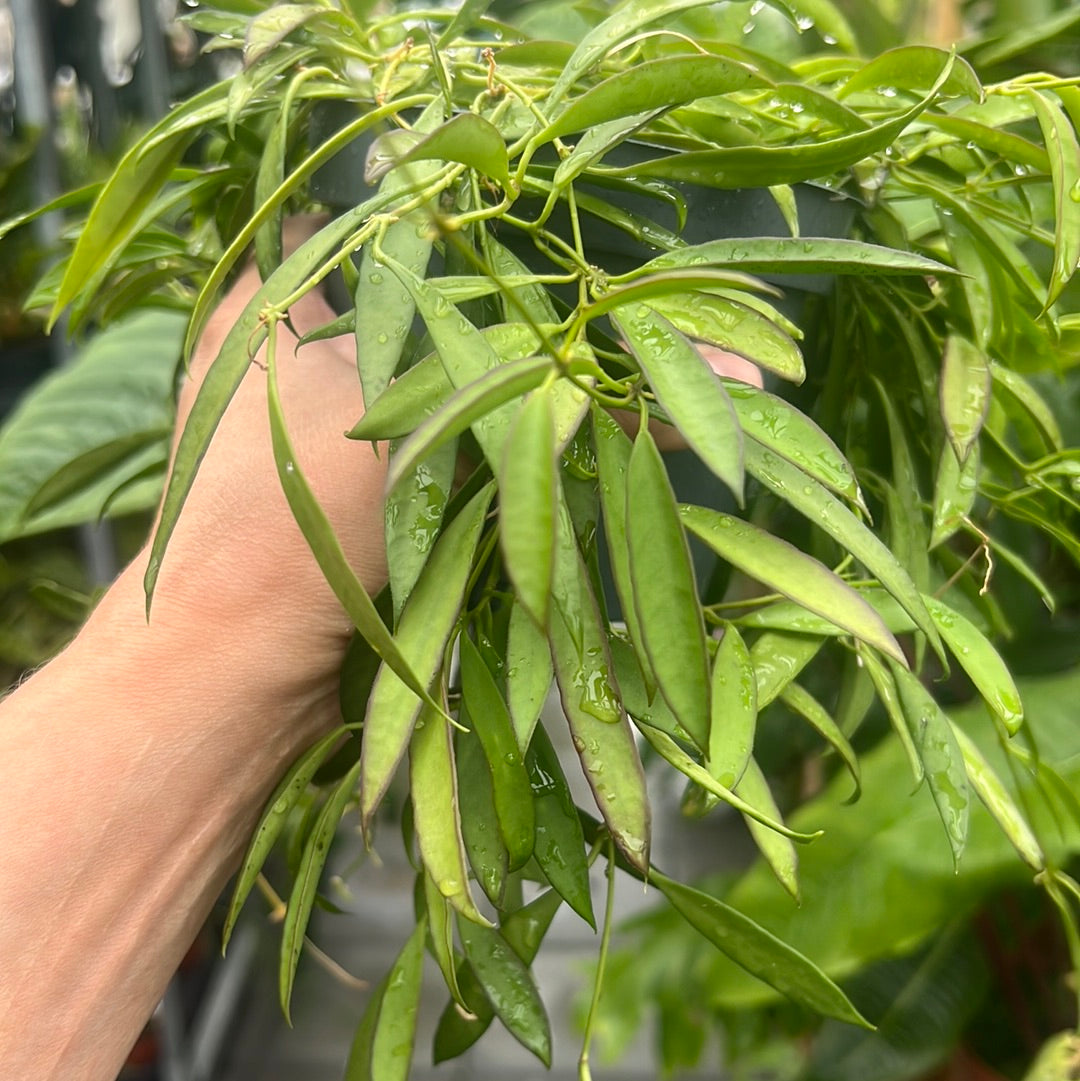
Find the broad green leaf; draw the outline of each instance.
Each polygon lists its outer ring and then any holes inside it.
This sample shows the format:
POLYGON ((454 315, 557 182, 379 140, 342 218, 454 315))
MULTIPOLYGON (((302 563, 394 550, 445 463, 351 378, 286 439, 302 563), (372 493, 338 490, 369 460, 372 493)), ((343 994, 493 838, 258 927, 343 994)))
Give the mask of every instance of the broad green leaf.
POLYGON ((962 753, 966 775, 979 798, 1024 861, 1037 873, 1046 869, 1046 857, 1025 816, 1001 780, 981 752, 978 746, 961 727, 953 723, 952 730, 962 753))
POLYGON ((730 400, 721 382, 698 352, 668 321, 647 307, 640 305, 619 308, 611 319, 627 342, 657 400, 689 445, 716 476, 723 480, 741 504, 743 491, 743 465, 741 432, 730 400))
POLYGON ((506 146, 501 133, 491 122, 473 113, 459 113, 416 144, 399 160, 402 165, 417 161, 458 162, 498 181, 505 189, 510 187, 509 167, 506 146))
POLYGON ((854 589, 823 565, 786 542, 747 522, 708 508, 685 506, 681 508, 683 524, 728 562, 753 578, 846 629, 855 637, 872 645, 886 655, 904 664, 903 653, 881 618, 854 589))
POLYGON ((466 956, 495 1013, 513 1036, 547 1066, 551 1064, 551 1033, 546 1011, 530 972, 523 961, 510 947, 497 930, 465 920, 458 920, 459 931, 466 956))
POLYGON ((826 741, 839 756, 852 777, 854 789, 849 801, 854 802, 859 798, 861 790, 860 772, 857 757, 849 741, 839 726, 822 704, 801 686, 793 682, 782 692, 780 699, 787 707, 805 719, 826 741))
POLYGON ((940 385, 941 414, 951 443, 959 463, 963 464, 977 439, 983 425, 990 399, 991 377, 987 356, 966 338, 952 333, 946 341, 940 385))
POLYGON ((293 764, 278 784, 268 801, 248 845, 232 893, 222 933, 222 950, 226 949, 238 916, 259 875, 266 860, 286 825, 290 815, 307 790, 313 776, 330 755, 343 734, 343 728, 337 728, 314 744, 293 764))
POLYGON ((701 786, 706 791, 764 827, 784 837, 803 843, 807 843, 816 839, 820 833, 802 833, 791 830, 780 821, 715 780, 706 769, 682 749, 676 741, 661 731, 639 721, 638 728, 648 744, 667 762, 690 780, 701 786))
POLYGON ((290 1019, 290 1001, 297 967, 321 874, 327 858, 331 842, 350 799, 354 797, 361 764, 358 760, 338 784, 323 806, 305 843, 302 858, 288 902, 283 925, 279 969, 279 993, 281 1006, 287 1021, 290 1019))
POLYGON ((583 132, 619 118, 676 106, 704 98, 769 84, 752 67, 720 56, 706 55, 690 55, 646 61, 610 77, 570 102, 556 117, 530 141, 533 146, 576 132, 583 132))
POLYGON ((786 996, 817 1013, 866 1028, 871 1027, 836 985, 813 962, 745 915, 716 898, 653 871, 650 879, 689 924, 742 968, 786 996))
POLYGON ((656 257, 632 272, 633 278, 673 268, 716 266, 736 268, 750 274, 801 274, 814 273, 857 276, 954 275, 957 271, 948 265, 917 254, 854 240, 826 238, 751 237, 720 239, 683 247, 656 257))
POLYGON ((783 691, 815 657, 824 643, 824 639, 809 634, 795 634, 783 631, 765 631, 755 640, 750 650, 750 657, 755 677, 757 704, 759 711, 777 699, 783 691))
POLYGON ((477 908, 470 891, 464 847, 461 832, 451 726, 443 716, 425 707, 416 721, 409 747, 409 775, 414 827, 424 868, 434 881, 438 890, 465 920, 487 925, 488 921, 477 908))
POLYGON ((890 666, 910 734, 924 767, 926 779, 943 824, 957 866, 966 845, 970 804, 969 787, 961 753, 948 718, 917 677, 906 668, 893 662, 890 666))
POLYGON ((841 99, 866 90, 887 97, 895 96, 898 90, 922 93, 934 85, 942 94, 966 96, 980 103, 985 95, 975 72, 965 59, 952 57, 947 51, 927 46, 915 45, 897 47, 883 52, 853 74, 835 93, 841 99), (947 78, 941 79, 943 68, 952 59, 947 78))
POLYGON ((648 866, 651 815, 641 762, 630 727, 613 681, 613 667, 604 629, 585 567, 578 551, 565 498, 559 506, 555 572, 549 634, 557 684, 573 742, 594 797, 615 842, 633 865, 644 871, 648 866))
POLYGON ((533 791, 532 800, 535 806, 536 828, 535 859, 551 886, 581 918, 595 930, 589 870, 581 824, 560 762, 543 727, 538 726, 526 759, 533 791))
POLYGON ((353 1041, 345 1074, 345 1081, 407 1081, 411 1066, 422 980, 424 947, 427 930, 427 918, 421 917, 389 971, 372 994, 353 1041))
POLYGON ((704 627, 690 552, 663 461, 646 425, 641 426, 628 462, 625 500, 630 578, 637 624, 652 674, 676 718, 701 750, 709 747, 709 670, 704 627))
MULTIPOLYGON (((378 399, 394 376, 415 311, 414 299, 393 273, 386 272, 377 258, 374 241, 364 246, 355 294, 357 363, 366 407, 378 399)), ((425 210, 419 210, 391 223, 378 239, 379 250, 422 279, 426 274, 435 235, 425 210)), ((426 162, 414 167, 393 169, 382 180, 378 193, 392 199, 400 198, 419 185, 428 183, 439 169, 437 165, 426 162)), ((435 101, 428 106, 417 121, 415 129, 422 133, 441 122, 444 114, 441 102, 435 101)))
POLYGON ((505 676, 507 701, 519 750, 523 751, 528 747, 539 716, 552 684, 553 670, 550 649, 545 634, 520 604, 515 603, 511 611, 508 634, 506 672, 505 676))
POLYGON ((773 6, 781 8, 787 13, 800 33, 813 29, 820 35, 826 44, 832 44, 845 52, 856 53, 858 48, 854 30, 840 9, 828 0, 771 0, 773 6))
POLYGON ((1001 389, 1013 398, 1024 408, 1041 431, 1051 450, 1059 451, 1065 448, 1059 424, 1050 406, 1028 381, 1018 373, 991 359, 990 370, 995 389, 1001 389))
POLYGON ((746 450, 748 471, 835 540, 859 561, 901 605, 927 637, 938 656, 945 657, 939 634, 927 611, 917 588, 890 550, 838 500, 806 474, 779 456, 758 447, 754 441, 747 441, 746 450))
POLYGON ((556 436, 551 400, 544 387, 529 395, 514 421, 506 438, 499 480, 499 536, 507 571, 517 591, 517 600, 541 628, 546 627, 554 559, 556 499, 556 436))
POLYGON ((724 383, 744 433, 763 447, 786 458, 805 473, 855 505, 863 507, 863 499, 853 468, 829 436, 805 414, 781 398, 749 384, 733 379, 725 379, 724 383))
POLYGON ((1034 108, 1049 155, 1050 172, 1054 190, 1054 261, 1046 299, 1047 309, 1055 303, 1075 272, 1080 261, 1080 142, 1072 125, 1055 98, 1038 90, 1027 90, 1027 96, 1034 108))
MULTIPOLYGON (((772 869, 779 883, 798 904, 799 894, 797 877, 798 857, 792 840, 748 816, 744 816, 745 822, 757 846, 772 869)), ((736 794, 749 802, 776 821, 782 822, 782 817, 764 774, 755 760, 751 756, 735 789, 736 794)))
POLYGON ((712 709, 707 760, 708 771, 719 783, 728 788, 734 788, 742 776, 752 755, 758 713, 756 680, 749 652, 737 629, 730 624, 725 627, 713 664, 711 683, 712 709))
POLYGON ((980 468, 980 459, 978 443, 972 447, 963 465, 958 462, 952 443, 946 443, 943 448, 935 482, 932 526, 929 547, 934 548, 946 541, 960 529, 971 512, 978 490, 978 479, 980 468))
POLYGON ((590 127, 582 136, 567 156, 561 160, 554 174, 552 195, 548 197, 550 206, 557 193, 564 191, 569 184, 593 164, 601 160, 608 151, 622 143, 639 129, 660 114, 662 110, 652 109, 647 111, 625 115, 620 113, 615 119, 590 127))
POLYGON ((246 67, 250 67, 296 30, 314 18, 326 13, 327 9, 322 3, 310 2, 306 3, 277 3, 261 12, 248 24, 243 44, 243 59, 246 67))
MULTIPOLYGON (((452 440, 429 454, 387 493, 384 508, 384 530, 387 562, 396 623, 437 539, 453 482, 457 458, 457 442, 452 440)), ((398 448, 392 445, 390 451, 392 462, 398 448)))
POLYGON ((418 695, 434 707, 439 707, 429 698, 426 681, 418 678, 397 641, 392 637, 365 588, 350 564, 330 523, 299 467, 285 424, 276 373, 276 349, 269 349, 267 391, 272 445, 279 479, 291 512, 327 581, 353 623, 375 651, 397 675, 406 693, 418 695))
MULTIPOLYGON (((402 614, 394 641, 402 657, 407 657, 421 687, 427 688, 442 665, 444 649, 457 621, 473 556, 493 490, 490 484, 477 493, 442 532, 402 614)), ((423 702, 389 665, 384 667, 377 677, 369 701, 362 751, 361 813, 366 828, 409 744, 414 724, 423 702)))
POLYGON ((935 597, 923 596, 927 606, 944 640, 976 688, 1010 735, 1015 735, 1023 724, 1024 712, 1019 692, 1006 664, 991 644, 966 617, 935 597))
POLYGON ((184 322, 183 314, 150 309, 127 318, 97 335, 74 355, 68 365, 45 376, 28 391, 0 429, 0 541, 98 519, 118 487, 154 462, 166 463, 173 416, 173 386, 184 322), (75 478, 67 469, 81 462, 88 467, 96 459, 98 467, 75 478), (55 484, 66 476, 59 498, 55 484))
POLYGON ((800 385, 805 377, 805 367, 799 347, 787 332, 749 305, 726 297, 703 292, 692 292, 654 298, 648 304, 686 336, 735 352, 789 381, 800 385))
POLYGON ((461 635, 459 645, 463 700, 466 704, 473 730, 478 734, 492 774, 494 804, 498 825, 509 855, 511 871, 519 869, 531 856, 535 838, 532 792, 523 756, 517 745, 508 709, 492 675, 472 640, 466 635, 461 635))
POLYGON ((504 908, 507 881, 509 874, 509 855, 499 829, 495 828, 496 818, 492 776, 484 750, 476 733, 467 707, 463 706, 459 713, 459 722, 471 730, 457 734, 455 742, 455 758, 458 780, 458 795, 462 837, 467 858, 477 882, 496 909, 504 908))
MULTIPOLYGON (((471 967, 466 967, 463 979, 470 989, 469 1002, 473 1017, 465 1018, 452 1001, 448 1003, 439 1020, 434 1041, 434 1060, 435 1064, 460 1056, 480 1038, 490 1025, 496 1014, 480 986, 471 967)), ((562 899, 554 890, 547 890, 531 902, 503 918, 500 929, 503 938, 525 965, 531 965, 562 899)))
POLYGON ((395 457, 391 459, 387 477, 387 489, 391 490, 421 462, 440 447, 503 405, 539 386, 554 371, 550 357, 536 356, 507 362, 485 373, 475 381, 456 391, 442 408, 422 424, 401 444, 395 457))

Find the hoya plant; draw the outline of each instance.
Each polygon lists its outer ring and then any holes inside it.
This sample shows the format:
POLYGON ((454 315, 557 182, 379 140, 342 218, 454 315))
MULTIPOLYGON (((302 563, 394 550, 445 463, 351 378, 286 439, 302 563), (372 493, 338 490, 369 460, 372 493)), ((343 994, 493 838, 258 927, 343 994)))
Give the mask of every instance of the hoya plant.
MULTIPOLYGON (((355 0, 205 0, 185 16, 229 76, 177 106, 130 149, 104 184, 72 194, 71 246, 32 298, 78 331, 127 318, 136 306, 184 309, 186 358, 234 269, 253 257, 263 281, 213 360, 179 441, 146 574, 148 604, 188 490, 232 393, 299 295, 321 287, 338 296, 339 318, 306 338, 352 334, 366 410, 347 437, 386 445, 388 588, 369 597, 346 560, 294 457, 269 362, 271 438, 282 487, 311 549, 358 631, 342 675, 343 725, 304 753, 273 794, 237 877, 225 938, 277 844, 295 857, 276 885, 285 898, 279 990, 285 1012, 331 839, 346 818, 381 848, 397 842, 396 814, 416 873, 416 928, 360 1018, 347 1076, 408 1076, 424 952, 436 960, 449 996, 434 1039, 437 1061, 461 1054, 497 1019, 545 1064, 551 1061, 550 1023, 529 969, 561 904, 598 930, 599 970, 586 1014, 580 1077, 586 1078, 611 931, 611 905, 594 897, 593 864, 644 881, 684 925, 769 992, 852 1027, 872 1025, 837 982, 852 966, 775 933, 777 902, 738 905, 664 872, 664 851, 653 848, 643 758, 684 785, 684 813, 741 815, 786 906, 797 905, 800 852, 831 851, 811 805, 792 827, 784 810, 829 783, 858 805, 828 809, 829 824, 870 820, 898 798, 937 812, 925 849, 963 871, 970 823, 992 827, 1058 910, 1076 968, 1078 886, 1066 871, 1080 821, 1074 790, 1056 767, 1076 746, 1029 712, 996 643, 1009 635, 1009 603, 1052 605, 1076 576, 1076 446, 1052 404, 1080 357, 1072 280, 1080 254, 1080 92, 1075 79, 1036 72, 988 82, 957 52, 910 44, 863 57, 856 31, 829 0, 637 0, 521 5, 469 0, 456 9, 355 0), (793 797, 766 768, 761 733, 778 725, 819 779, 793 797), (330 206, 333 215, 291 254, 281 244, 287 216, 330 206), (760 380, 717 376, 702 347, 750 360, 760 380), (687 447, 694 465, 677 498, 662 443, 687 447), (570 740, 537 719, 554 680, 570 740), (592 797, 576 806, 566 776, 575 752, 592 797), (879 740, 895 769, 862 769, 865 752, 879 740), (394 774, 407 766, 407 796, 387 801, 394 774), (981 706, 949 712, 966 695, 981 706)), ((101 480, 85 457, 53 474, 22 527, 101 480)), ((841 936, 849 911, 814 909, 819 926, 841 936)), ((165 444, 120 486, 163 472, 165 444)), ((113 471, 128 451, 115 438, 98 460, 113 471)))

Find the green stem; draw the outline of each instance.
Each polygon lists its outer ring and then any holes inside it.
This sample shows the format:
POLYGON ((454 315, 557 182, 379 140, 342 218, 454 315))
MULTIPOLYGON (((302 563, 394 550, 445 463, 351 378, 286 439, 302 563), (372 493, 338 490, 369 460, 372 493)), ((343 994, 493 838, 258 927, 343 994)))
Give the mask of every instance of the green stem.
POLYGON ((606 874, 608 882, 604 921, 592 998, 584 1027, 583 1046, 578 1065, 578 1073, 579 1081, 593 1081, 589 1065, 590 1047, 601 996, 603 980, 609 951, 614 909, 614 841, 609 837, 607 845, 608 849, 608 859, 606 874))

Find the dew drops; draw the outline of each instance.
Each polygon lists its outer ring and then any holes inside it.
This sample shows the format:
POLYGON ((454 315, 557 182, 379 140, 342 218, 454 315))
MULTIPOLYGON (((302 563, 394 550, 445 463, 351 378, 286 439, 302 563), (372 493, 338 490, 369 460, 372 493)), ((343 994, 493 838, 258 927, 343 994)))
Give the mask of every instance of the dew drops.
POLYGON ((380 344, 386 345, 389 340, 388 335, 384 332, 380 332, 377 336, 376 340, 380 344))
POLYGON ((837 39, 833 34, 823 33, 822 36, 822 41, 827 45, 833 46, 837 44, 837 39))
POLYGON ((765 7, 765 0, 757 0, 750 6, 749 13, 750 17, 757 16, 765 7))
POLYGON ((893 98, 897 96, 897 91, 895 87, 889 86, 880 86, 876 88, 876 92, 882 96, 888 98, 893 98))
POLYGON ((382 283, 384 279, 383 274, 375 272, 369 275, 369 282, 374 285, 378 285, 382 283))
POLYGON ((295 467, 294 463, 290 460, 285 462, 284 467, 285 473, 290 474, 295 474, 295 467))
POLYGON ((796 16, 795 22, 797 27, 800 32, 804 32, 813 28, 815 24, 815 20, 812 16, 800 14, 796 16))
POLYGON ((750 35, 756 28, 756 24, 753 20, 749 20, 742 26, 742 31, 743 35, 750 35))

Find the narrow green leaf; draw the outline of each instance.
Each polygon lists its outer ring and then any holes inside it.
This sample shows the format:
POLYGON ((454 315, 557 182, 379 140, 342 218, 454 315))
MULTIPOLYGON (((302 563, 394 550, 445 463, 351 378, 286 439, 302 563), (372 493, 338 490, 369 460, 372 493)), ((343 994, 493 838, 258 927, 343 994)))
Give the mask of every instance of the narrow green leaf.
POLYGON ((686 338, 664 318, 645 306, 627 307, 617 309, 613 322, 625 338, 658 401, 689 445, 716 476, 723 480, 741 504, 743 491, 743 465, 741 432, 730 399, 720 380, 686 338))
POLYGON ((296 970, 320 878, 328 855, 331 842, 350 799, 354 797, 361 764, 357 762, 337 785, 323 806, 305 844, 301 861, 289 899, 284 919, 279 968, 279 992, 281 1005, 287 1021, 290 1020, 290 1003, 296 970))
POLYGON ((454 942, 454 923, 451 906, 427 870, 421 871, 426 913, 430 934, 429 938, 432 954, 441 972, 452 999, 452 1003, 468 1009, 458 982, 454 942))
POLYGON ((556 498, 556 436, 550 396, 541 387, 529 395, 513 423, 505 441, 503 462, 499 480, 499 501, 500 541, 507 571, 517 591, 517 598, 540 627, 546 627, 554 557, 556 498))
POLYGON ((750 657, 754 669, 758 710, 762 710, 778 698, 783 691, 815 657, 824 643, 824 639, 812 635, 791 633, 784 631, 765 631, 755 640, 750 650, 750 657))
MULTIPOLYGON (((743 816, 755 843, 781 885, 798 904, 800 899, 797 875, 798 857, 792 840, 757 821, 751 816, 743 816)), ((755 760, 751 756, 735 789, 739 797, 745 799, 777 822, 782 822, 781 813, 763 772, 755 760)))
POLYGON ((1055 303, 1075 272, 1080 261, 1080 143, 1069 119, 1053 96, 1031 88, 1026 95, 1034 108, 1048 153, 1054 197, 1054 261, 1046 299, 1047 309, 1055 303))
POLYGON ((552 683, 553 671, 550 648, 545 634, 521 605, 515 603, 511 611, 508 634, 506 674, 507 702, 519 750, 523 752, 529 745, 534 730, 552 683))
POLYGON ((440 893, 466 920, 487 925, 488 921, 477 908, 471 894, 461 831, 451 726, 445 718, 429 709, 423 708, 411 736, 409 780, 415 831, 422 861, 440 893))
POLYGON ((788 333, 754 308, 740 301, 704 292, 675 294, 650 300, 649 305, 688 337, 735 352, 787 380, 800 385, 805 378, 805 366, 798 345, 788 333))
POLYGON ((1025 409, 1042 433, 1048 444, 1050 450, 1060 451, 1065 448, 1059 424, 1050 406, 1028 381, 1018 373, 991 359, 990 368, 994 388, 1002 390, 1014 399, 1025 409))
POLYGON ((507 150, 502 134, 491 122, 474 113, 459 113, 416 144, 398 161, 402 165, 417 161, 456 162, 467 166, 499 182, 504 188, 509 189, 510 181, 507 150))
POLYGON ((222 950, 226 948, 240 912, 270 852, 280 836, 293 810, 307 790, 312 778, 346 732, 340 726, 312 745, 290 768, 278 784, 267 803, 246 850, 233 890, 222 933, 222 950))
POLYGON ((1024 861, 1037 873, 1046 869, 1046 858, 1041 846, 1025 816, 1010 793, 975 743, 959 725, 952 723, 952 730, 963 757, 966 774, 977 795, 1024 861))
POLYGON ((625 709, 631 717, 653 727, 678 740, 692 742, 689 736, 678 722, 663 696, 657 692, 655 683, 647 685, 642 670, 642 657, 625 637, 616 632, 609 635, 609 644, 614 672, 625 709))
POLYGON ((701 749, 708 748, 709 712, 709 680, 705 633, 690 554, 664 464, 646 425, 641 426, 629 460, 625 501, 629 554, 629 569, 637 623, 652 674, 679 723, 701 749))
POLYGON ((826 238, 751 237, 712 240, 696 245, 682 247, 654 258, 632 272, 633 278, 672 268, 715 266, 736 268, 747 273, 853 275, 857 276, 954 275, 957 271, 948 265, 917 254, 854 240, 826 238))
POLYGON ((746 445, 747 469, 763 484, 792 506, 854 556, 904 608, 927 637, 935 651, 944 661, 945 657, 940 637, 916 587, 907 573, 884 543, 822 486, 783 458, 749 441, 746 445))
POLYGON ((913 45, 889 49, 875 57, 852 75, 836 92, 839 99, 867 91, 887 97, 894 97, 897 90, 923 92, 936 84, 942 94, 966 96, 979 103, 985 95, 974 69, 962 58, 954 57, 947 78, 941 81, 941 72, 951 57, 947 51, 923 45, 913 45))
POLYGON ((418 428, 401 445, 396 456, 391 461, 387 476, 387 489, 392 490, 400 480, 434 451, 501 406, 539 386, 552 371, 552 362, 549 357, 537 356, 507 362, 487 372, 475 381, 456 391, 445 405, 418 428))
POLYGON ((946 643, 976 688, 1010 735, 1015 735, 1023 725, 1024 713, 1019 692, 1006 664, 991 644, 966 617, 936 598, 924 596, 925 602, 946 643))
POLYGON ((557 755, 543 727, 538 726, 526 759, 533 791, 532 800, 535 805, 536 827, 535 858, 551 886, 581 918, 595 930, 588 862, 581 825, 570 790, 557 755))
POLYGON ((517 745, 508 709, 491 673, 471 639, 462 634, 459 644, 463 700, 466 704, 473 729, 480 739, 492 774, 494 803, 499 828, 509 855, 511 872, 523 866, 532 854, 535 832, 532 791, 523 756, 517 745))
POLYGON ((608 78, 568 104, 532 141, 535 146, 574 132, 583 132, 619 118, 654 110, 671 108, 700 99, 744 89, 770 85, 753 67, 724 57, 711 55, 689 55, 646 61, 608 78))
POLYGON ((857 654, 864 670, 868 672, 878 697, 884 706, 891 725, 906 755, 913 779, 915 787, 921 784, 926 774, 921 756, 910 732, 896 682, 886 666, 876 655, 865 649, 859 649, 857 654))
POLYGON ((617 845, 633 865, 644 871, 648 866, 651 815, 639 753, 616 688, 608 644, 598 607, 576 544, 570 514, 563 497, 559 507, 555 573, 549 634, 557 683, 573 741, 598 807, 617 845))
POLYGON ((743 774, 752 755, 758 712, 756 679, 749 652, 737 629, 730 624, 725 627, 713 664, 711 687, 712 709, 707 760, 708 772, 724 787, 734 789, 743 774))
POLYGON ((963 465, 984 424, 990 399, 991 377, 988 360, 984 353, 968 339, 953 333, 947 339, 943 358, 940 388, 941 415, 958 461, 963 465))
POLYGON ((818 1014, 868 1028, 872 1028, 837 986, 810 960, 741 913, 713 897, 653 871, 651 880, 675 909, 696 930, 734 962, 781 993, 818 1014))
POLYGON ((890 666, 911 737, 924 767, 926 779, 943 824, 957 867, 966 843, 970 802, 969 787, 962 756, 950 721, 917 677, 906 668, 892 662, 890 666))
POLYGON ((459 721, 471 731, 458 733, 455 739, 455 757, 458 780, 458 794, 462 836, 466 854, 476 880, 494 907, 499 910, 505 907, 510 858, 497 823, 492 776, 485 752, 476 733, 473 719, 465 705, 459 711, 459 721))
POLYGON ((259 13, 248 23, 243 46, 243 59, 246 67, 250 67, 296 30, 314 18, 325 13, 328 9, 320 3, 278 3, 259 13))
POLYGON ((823 565, 786 542, 747 522, 707 508, 682 506, 682 523, 732 565, 764 584, 848 630, 854 636, 904 664, 903 652, 879 616, 854 589, 823 565))
MULTIPOLYGON (((402 614, 395 642, 402 656, 407 657, 421 687, 428 687, 442 665, 444 649, 457 621, 473 557, 492 492, 490 484, 479 492, 442 532, 402 614)), ((361 810, 366 828, 406 750, 422 700, 388 665, 383 667, 376 679, 369 701, 363 740, 361 810)))
POLYGON ((781 701, 790 709, 805 719, 826 741, 838 754, 851 776, 854 784, 854 790, 848 802, 854 802, 859 798, 861 791, 861 782, 859 764, 853 748, 844 733, 822 704, 801 686, 793 682, 781 694, 781 701))
POLYGON ((958 462, 953 445, 947 442, 943 447, 935 482, 932 524, 929 547, 934 548, 946 541, 961 528, 973 508, 978 489, 978 478, 980 470, 980 459, 978 443, 972 447, 963 465, 958 462))
POLYGON ((465 953, 495 1013, 514 1037, 546 1066, 551 1064, 551 1033, 546 1011, 530 972, 519 956, 512 950, 497 930, 459 919, 458 926, 465 953))
POLYGON ((366 406, 364 413, 348 434, 348 438, 376 441, 403 437, 412 433, 430 415, 442 407, 453 394, 454 388, 436 355, 432 354, 417 363, 393 382, 366 406))
POLYGON ((464 0, 438 39, 438 47, 443 48, 458 38, 466 36, 468 31, 477 26, 491 4, 492 0, 464 0))
POLYGON ((422 980, 424 945, 427 932, 427 918, 421 916, 390 970, 373 993, 353 1041, 345 1074, 345 1081, 407 1081, 411 1066, 422 980), (368 1017, 373 1010, 378 1017, 373 1024, 368 1017))

